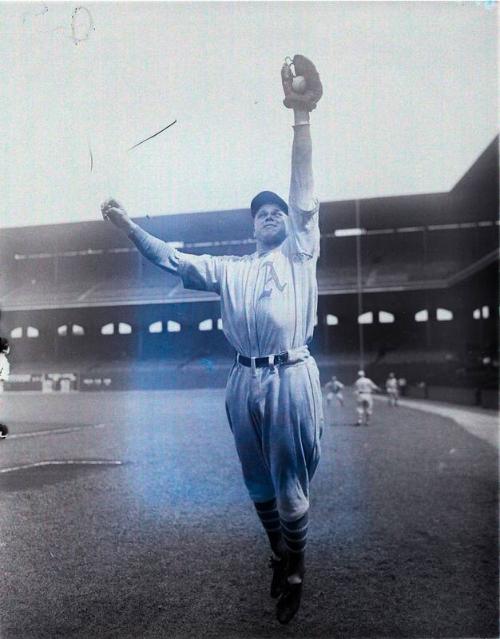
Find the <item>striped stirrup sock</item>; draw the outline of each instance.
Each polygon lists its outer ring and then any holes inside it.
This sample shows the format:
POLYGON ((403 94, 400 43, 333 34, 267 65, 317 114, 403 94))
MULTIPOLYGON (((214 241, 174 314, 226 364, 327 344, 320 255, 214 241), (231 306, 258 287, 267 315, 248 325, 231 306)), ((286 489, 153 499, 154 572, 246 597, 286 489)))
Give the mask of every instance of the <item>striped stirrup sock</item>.
POLYGON ((277 503, 275 498, 266 502, 254 502, 257 514, 268 536, 272 550, 278 556, 282 556, 283 552, 283 547, 281 527, 279 513, 277 509, 277 503))
POLYGON ((304 553, 307 541, 308 527, 308 511, 300 519, 291 522, 281 520, 282 533, 286 545, 290 553, 298 554, 302 554, 304 553))

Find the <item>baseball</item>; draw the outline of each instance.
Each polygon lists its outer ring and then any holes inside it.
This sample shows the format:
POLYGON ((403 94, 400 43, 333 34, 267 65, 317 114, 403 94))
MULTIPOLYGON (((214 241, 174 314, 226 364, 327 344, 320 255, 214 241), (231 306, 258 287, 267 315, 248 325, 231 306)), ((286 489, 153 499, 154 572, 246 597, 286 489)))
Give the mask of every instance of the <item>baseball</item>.
POLYGON ((299 93, 304 93, 306 89, 306 81, 304 77, 302 76, 297 76, 293 78, 292 83, 292 88, 294 92, 299 93))

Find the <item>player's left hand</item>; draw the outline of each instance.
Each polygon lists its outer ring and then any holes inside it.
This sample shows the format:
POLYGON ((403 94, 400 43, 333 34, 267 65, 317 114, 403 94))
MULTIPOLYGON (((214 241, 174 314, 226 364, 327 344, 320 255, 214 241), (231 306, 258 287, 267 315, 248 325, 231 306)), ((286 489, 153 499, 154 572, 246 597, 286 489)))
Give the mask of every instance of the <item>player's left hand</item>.
POLYGON ((281 70, 282 83, 285 96, 283 103, 288 108, 311 111, 316 108, 318 102, 322 96, 323 92, 323 87, 317 70, 314 64, 309 59, 302 55, 296 54, 293 59, 287 58, 281 70), (303 76, 305 83, 305 88, 299 92, 293 89, 293 85, 294 77, 303 76))

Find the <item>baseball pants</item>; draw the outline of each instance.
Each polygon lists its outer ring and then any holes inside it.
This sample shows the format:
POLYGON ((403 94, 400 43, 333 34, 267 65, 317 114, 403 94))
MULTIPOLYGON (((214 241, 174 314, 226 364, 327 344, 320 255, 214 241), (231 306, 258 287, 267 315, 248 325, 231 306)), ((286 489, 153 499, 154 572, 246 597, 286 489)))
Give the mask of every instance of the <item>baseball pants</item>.
POLYGON ((293 521, 300 518, 309 509, 309 484, 316 470, 320 456, 320 441, 323 425, 322 396, 318 368, 313 358, 308 354, 298 362, 278 366, 254 369, 235 363, 229 376, 226 392, 226 410, 241 464, 245 483, 251 499, 255 502, 263 502, 276 498, 279 512, 284 521, 293 521))
POLYGON ((364 414, 371 416, 373 411, 373 399, 371 394, 365 393, 360 393, 357 402, 357 409, 358 415, 361 420, 364 414))
POLYGON ((391 389, 387 391, 388 395, 388 399, 389 403, 393 404, 397 404, 398 399, 399 395, 398 391, 393 389, 391 389))

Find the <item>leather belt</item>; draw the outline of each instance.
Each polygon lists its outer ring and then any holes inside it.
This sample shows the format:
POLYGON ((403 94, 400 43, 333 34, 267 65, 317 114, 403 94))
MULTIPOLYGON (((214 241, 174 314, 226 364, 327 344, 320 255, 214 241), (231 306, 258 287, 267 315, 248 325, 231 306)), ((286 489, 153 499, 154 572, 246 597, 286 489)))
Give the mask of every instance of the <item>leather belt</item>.
POLYGON ((237 353, 236 357, 236 361, 247 367, 252 367, 252 359, 255 363, 255 367, 260 368, 269 367, 284 364, 289 361, 289 355, 288 350, 279 354, 262 357, 250 358, 237 353))

